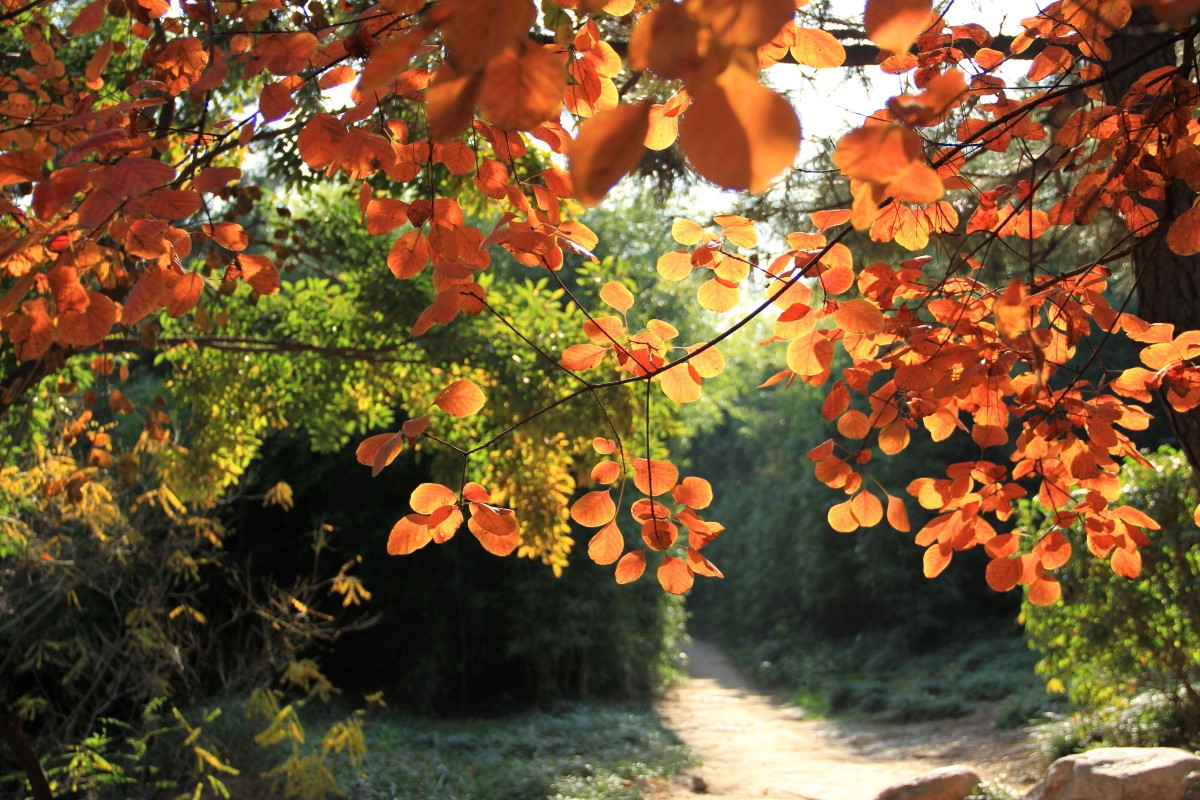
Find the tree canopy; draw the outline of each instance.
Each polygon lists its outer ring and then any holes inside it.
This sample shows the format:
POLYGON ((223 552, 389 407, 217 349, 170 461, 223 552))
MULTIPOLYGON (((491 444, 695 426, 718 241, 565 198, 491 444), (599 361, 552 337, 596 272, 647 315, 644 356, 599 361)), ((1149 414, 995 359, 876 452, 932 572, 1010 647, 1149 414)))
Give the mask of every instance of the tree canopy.
MULTIPOLYGON (((564 515, 592 533, 587 553, 627 583, 652 566, 666 591, 684 593, 696 577, 721 574, 701 552, 725 527, 702 516, 720 487, 681 471, 664 450, 653 408, 696 401, 725 367, 720 345, 756 317, 771 319, 769 346, 780 368, 763 387, 808 383, 826 392, 822 412, 837 434, 806 452, 819 480, 846 497, 828 508, 828 525, 842 533, 883 523, 908 532, 907 502, 937 512, 914 536, 932 578, 961 550, 985 548, 988 584, 1003 592, 1022 585, 1034 604, 1054 603, 1061 591, 1054 574, 1081 544, 1122 576, 1136 576, 1153 518, 1120 500, 1120 460, 1141 458, 1131 437, 1148 425, 1156 394, 1192 463, 1200 461, 1200 174, 1195 1, 1059 0, 1021 20, 1018 35, 998 37, 977 22, 950 24, 928 0, 869 0, 863 15, 840 20, 828 3, 787 0, 402 0, 358 1, 3 0, 1 43, 12 67, 0 81, 0 280, 6 414, 39 391, 77 397, 88 417, 140 414, 148 432, 165 437, 169 410, 113 387, 104 398, 61 372, 80 356, 96 375, 118 374, 112 354, 174 346, 238 352, 244 366, 208 379, 230 389, 232 406, 190 409, 230 421, 233 438, 266 418, 228 383, 258 369, 265 349, 315 350, 357 363, 442 358, 437 370, 391 374, 407 418, 360 442, 359 460, 376 475, 408 447, 438 447, 460 457, 461 471, 414 490, 385 547, 395 555, 449 540, 464 523, 489 553, 540 555, 560 566, 570 541, 564 515), (902 77, 907 88, 838 139, 826 154, 847 202, 768 229, 742 213, 675 221, 656 271, 662 280, 696 282, 695 307, 720 316, 720 334, 690 342, 684 321, 656 318, 637 279, 604 275, 595 235, 578 217, 653 152, 675 154, 703 179, 728 190, 767 192, 796 165, 803 115, 762 73, 777 64, 803 74, 855 64, 902 77), (388 251, 353 290, 398 300, 367 327, 403 332, 403 344, 347 339, 331 300, 348 288, 313 277, 321 262, 353 253, 307 253, 289 207, 322 182, 352 189, 361 223, 388 251), (906 502, 873 479, 872 458, 901 454, 920 432, 936 441, 963 435, 976 455, 910 483, 906 502), (516 448, 533 476, 540 460, 582 479, 532 497, 558 523, 522 526, 521 474, 503 454, 516 448), (489 336, 504 336, 549 396, 513 393, 489 336), (279 339, 230 324, 255 313, 288 316, 275 297, 306 304, 279 339), (1055 522, 1037 534, 1012 527, 1017 500, 1035 496, 1055 522), (1120 336, 1140 346, 1140 365, 1109 364, 1106 343, 1120 336), (537 305, 574 318, 567 330, 536 324, 537 305), (455 338, 472 317, 487 320, 486 334, 455 338), (572 442, 590 440, 595 459, 580 467, 572 442), (638 543, 629 549, 617 520, 630 514, 638 543), (572 432, 555 433, 570 407, 572 432)), ((354 422, 374 391, 348 369, 326 386, 345 436, 372 427, 354 422)), ((89 434, 95 457, 70 480, 85 483, 110 465, 103 441, 89 434)), ((303 402, 270 413, 304 413, 303 402)))

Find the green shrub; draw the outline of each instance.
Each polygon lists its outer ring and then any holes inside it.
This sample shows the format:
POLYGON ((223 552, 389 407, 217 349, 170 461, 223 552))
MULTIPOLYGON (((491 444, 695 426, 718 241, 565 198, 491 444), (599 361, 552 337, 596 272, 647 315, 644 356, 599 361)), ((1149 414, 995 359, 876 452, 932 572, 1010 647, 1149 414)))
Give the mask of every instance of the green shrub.
MULTIPOLYGON (((1105 561, 1080 552, 1062 569, 1063 603, 1042 609, 1026 604, 1023 613, 1029 643, 1041 656, 1037 669, 1050 688, 1066 691, 1072 700, 1092 712, 1111 706, 1117 717, 1142 707, 1128 700, 1136 696, 1158 696, 1180 720, 1189 737, 1200 733, 1200 605, 1196 601, 1196 588, 1200 583, 1200 537, 1191 515, 1199 499, 1191 468, 1181 454, 1166 448, 1149 457, 1150 466, 1126 465, 1120 502, 1147 512, 1162 525, 1162 531, 1150 531, 1151 545, 1142 549, 1143 569, 1139 580, 1116 577, 1105 561), (1138 695, 1148 689, 1158 694, 1138 695)), ((1022 523, 1033 536, 1050 530, 1050 522, 1038 519, 1027 505, 1022 523)), ((1150 742, 1141 732, 1126 739, 1150 742)), ((1168 725, 1161 729, 1165 736, 1173 727, 1168 725)))

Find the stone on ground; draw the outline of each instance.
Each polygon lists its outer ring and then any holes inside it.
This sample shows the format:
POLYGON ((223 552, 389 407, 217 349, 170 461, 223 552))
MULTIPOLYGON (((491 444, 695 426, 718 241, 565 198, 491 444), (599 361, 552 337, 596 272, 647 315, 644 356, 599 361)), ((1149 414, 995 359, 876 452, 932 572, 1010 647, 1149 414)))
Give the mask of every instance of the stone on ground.
POLYGON ((980 776, 973 768, 963 765, 953 765, 923 774, 885 789, 877 795, 876 800, 964 800, 979 784, 981 780, 980 776))
POLYGON ((1188 774, 1200 768, 1200 758, 1184 750, 1175 748, 1100 748, 1080 754, 1065 757, 1053 763, 1044 779, 1030 791, 1025 800, 1183 800, 1188 789, 1188 774))

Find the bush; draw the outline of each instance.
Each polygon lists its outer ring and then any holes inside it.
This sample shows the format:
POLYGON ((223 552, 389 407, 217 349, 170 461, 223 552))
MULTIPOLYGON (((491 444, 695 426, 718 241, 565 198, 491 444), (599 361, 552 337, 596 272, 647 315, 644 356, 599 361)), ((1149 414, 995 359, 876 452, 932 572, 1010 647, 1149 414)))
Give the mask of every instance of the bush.
MULTIPOLYGON (((1180 453, 1165 448, 1149 458, 1150 467, 1128 464, 1124 472, 1121 502, 1147 512, 1163 526, 1161 531, 1151 532, 1151 545, 1142 549, 1142 577, 1130 581, 1114 575, 1105 561, 1084 555, 1075 556, 1062 571, 1063 603, 1045 609, 1026 604, 1023 613, 1029 643, 1041 656, 1037 669, 1050 688, 1067 691, 1071 699, 1093 713, 1109 707, 1117 717, 1137 707, 1128 701, 1148 689, 1177 715, 1189 737, 1200 733, 1200 605, 1196 601, 1196 588, 1200 583, 1200 537, 1191 515, 1199 500, 1191 468, 1180 453)), ((1048 521, 1037 521, 1031 508, 1026 506, 1023 523, 1033 536, 1040 536, 1052 528, 1048 521)), ((1145 740, 1141 734, 1127 738, 1145 740)), ((1172 728, 1161 728, 1165 736, 1172 728)))

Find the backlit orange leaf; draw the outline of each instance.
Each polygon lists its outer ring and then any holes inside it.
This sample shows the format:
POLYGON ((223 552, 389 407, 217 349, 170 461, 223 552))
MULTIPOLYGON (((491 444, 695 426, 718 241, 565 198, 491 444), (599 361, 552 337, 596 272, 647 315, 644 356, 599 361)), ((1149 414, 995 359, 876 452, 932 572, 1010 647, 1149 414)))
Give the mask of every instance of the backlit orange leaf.
POLYGON ((405 438, 402 433, 385 433, 369 437, 360 443, 356 449, 356 458, 360 464, 372 467, 372 477, 377 476, 382 469, 391 464, 403 449, 405 444, 405 438))
POLYGON ((694 576, 691 569, 686 562, 667 555, 657 571, 657 577, 663 589, 672 594, 684 594, 693 586, 694 576))
POLYGON ((929 24, 932 7, 932 0, 867 0, 865 14, 865 27, 868 38, 884 49, 899 53, 907 51, 929 24))
POLYGON ((1014 588, 1018 583, 1022 575, 1023 569, 1021 559, 1003 557, 994 558, 989 562, 985 571, 985 579, 990 588, 998 592, 1007 592, 1014 588))
POLYGON ((680 483, 672 489, 672 496, 676 503, 695 509, 702 509, 710 506, 713 496, 712 487, 708 481, 701 478, 689 476, 682 479, 680 483))
POLYGON ((588 541, 588 554, 590 559, 597 564, 604 565, 613 563, 620 557, 624 547, 624 542, 620 532, 615 523, 609 522, 588 541))
POLYGON ((903 502, 900 498, 887 494, 886 518, 890 526, 895 530, 902 532, 907 532, 911 530, 911 527, 905 506, 903 502))
POLYGON ((90 346, 99 343, 109 332, 116 322, 117 314, 116 306, 110 298, 98 292, 87 290, 87 303, 86 308, 62 314, 58 317, 56 325, 59 340, 66 344, 82 347, 90 346))
POLYGON ((679 471, 672 462, 663 460, 649 460, 642 458, 634 458, 631 463, 634 471, 634 482, 637 489, 647 495, 654 497, 670 491, 678 484, 679 471))
POLYGON ((693 573, 707 577, 722 578, 724 577, 720 570, 709 560, 702 555, 699 551, 694 548, 690 547, 687 550, 687 562, 693 573))
POLYGON ((487 400, 486 395, 481 388, 469 379, 461 379, 455 381, 441 390, 432 402, 449 415, 460 418, 473 415, 483 408, 487 400))
POLYGON ((644 572, 646 564, 644 551, 637 550, 627 553, 618 561, 615 573, 616 583, 623 584, 633 582, 640 578, 644 572))
POLYGON ((570 515, 573 520, 584 527, 600 527, 612 521, 616 515, 616 506, 609 491, 592 491, 575 501, 571 508, 570 515))
POLYGON ((451 0, 446 11, 446 22, 442 27, 442 35, 448 51, 450 62, 460 74, 477 71, 513 43, 526 36, 535 22, 535 8, 531 0, 451 0))
POLYGON ((856 299, 852 300, 839 301, 838 306, 834 313, 834 322, 839 328, 848 333, 865 334, 872 334, 882 332, 884 325, 884 317, 879 308, 867 300, 856 299))
POLYGON ((608 305, 624 315, 634 303, 634 297, 624 285, 617 281, 611 281, 602 286, 599 293, 600 299, 608 305))
POLYGON ((702 389, 699 377, 690 363, 682 363, 668 369, 660 375, 660 384, 665 395, 673 401, 683 404, 694 402, 701 397, 702 389))
POLYGON ((615 453, 618 448, 615 440, 599 437, 593 439, 592 445, 594 450, 601 455, 609 455, 615 453))
POLYGON ((580 201, 588 205, 593 205, 601 201, 610 188, 634 166, 644 150, 643 144, 649 125, 649 105, 644 103, 636 105, 623 104, 613 109, 602 112, 581 124, 579 134, 569 148, 571 180, 580 201))
POLYGON ((662 104, 651 104, 649 108, 648 127, 644 143, 646 148, 657 151, 664 150, 674 144, 678 136, 678 117, 665 115, 666 106, 662 104))
POLYGON ((446 507, 456 505, 458 500, 456 493, 444 485, 432 483, 422 483, 411 492, 409 503, 415 513, 425 515, 431 515, 446 507))
POLYGON ((838 420, 837 427, 840 434, 850 439, 862 439, 869 435, 872 428, 869 418, 862 412, 856 409, 849 409, 838 420))
POLYGON ((277 267, 268 257, 260 255, 242 253, 237 256, 235 261, 240 270, 242 278, 257 292, 264 295, 272 295, 278 293, 280 286, 280 279, 277 267))
POLYGON ((846 50, 835 37, 826 31, 814 28, 797 28, 795 32, 795 42, 790 47, 790 52, 797 63, 817 68, 827 68, 840 66, 846 59, 846 50))
POLYGON ((388 268, 398 278, 403 280, 412 278, 424 270, 431 258, 431 251, 428 240, 420 230, 410 230, 398 237, 389 252, 387 259, 388 268))
POLYGON ((878 524, 883 518, 883 507, 877 496, 868 491, 862 491, 850 499, 851 511, 861 527, 872 527, 878 524))
POLYGON ((409 514, 397 521, 389 534, 386 548, 388 555, 407 555, 427 545, 432 539, 429 527, 417 521, 422 518, 415 514, 409 514))
POLYGON ((556 55, 524 38, 519 45, 505 50, 490 60, 485 70, 479 104, 482 115, 501 130, 529 130, 544 121, 557 119, 562 107, 562 97, 566 81, 565 65, 556 55))
POLYGON ((569 346, 563 352, 559 362, 564 368, 574 371, 580 371, 593 368, 601 363, 608 352, 610 348, 588 343, 582 343, 569 346))
POLYGON ((714 82, 691 90, 693 102, 680 123, 680 144, 689 161, 702 176, 722 187, 761 192, 794 163, 800 143, 800 122, 788 100, 759 83, 756 76, 742 69, 730 68, 714 82))
POLYGON ((923 571, 926 578, 933 578, 941 574, 950 563, 953 555, 953 550, 950 544, 935 542, 927 548, 923 557, 923 571))
POLYGON ((618 462, 605 460, 595 465, 591 473, 591 479, 598 483, 607 484, 611 484, 617 480, 621 473, 621 468, 618 462))
POLYGON ((1027 597, 1032 604, 1039 606, 1047 606, 1055 603, 1061 598, 1061 585, 1058 581, 1042 577, 1035 580, 1028 586, 1027 597))
POLYGON ((1181 214, 1172 222, 1167 234, 1166 242, 1170 250, 1180 255, 1189 256, 1200 253, 1200 199, 1197 199, 1189 209, 1181 214))
POLYGON ((519 525, 512 510, 494 507, 484 503, 472 503, 471 508, 471 516, 468 522, 468 528, 487 552, 502 557, 510 555, 520 543, 519 525))
POLYGON ((827 522, 832 529, 841 533, 851 533, 858 529, 860 525, 852 510, 851 502, 847 500, 831 507, 827 513, 827 522))

